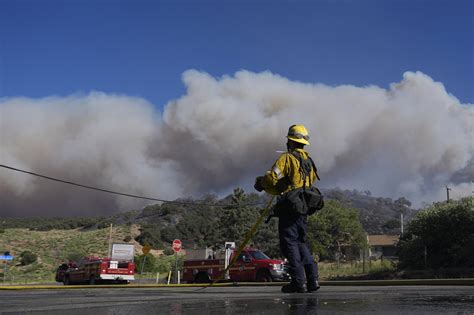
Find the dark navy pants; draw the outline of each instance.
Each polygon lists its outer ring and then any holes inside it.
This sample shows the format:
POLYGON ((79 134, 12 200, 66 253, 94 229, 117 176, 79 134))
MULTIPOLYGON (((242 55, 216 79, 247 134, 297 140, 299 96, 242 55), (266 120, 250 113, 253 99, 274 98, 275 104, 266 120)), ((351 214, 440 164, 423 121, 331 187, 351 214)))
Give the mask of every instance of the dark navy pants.
POLYGON ((317 266, 306 243, 307 220, 307 216, 303 215, 296 215, 292 216, 280 216, 279 221, 279 230, 280 248, 283 255, 287 258, 289 266, 289 272, 293 283, 301 287, 305 282, 305 277, 308 283, 314 283, 318 278, 317 266))

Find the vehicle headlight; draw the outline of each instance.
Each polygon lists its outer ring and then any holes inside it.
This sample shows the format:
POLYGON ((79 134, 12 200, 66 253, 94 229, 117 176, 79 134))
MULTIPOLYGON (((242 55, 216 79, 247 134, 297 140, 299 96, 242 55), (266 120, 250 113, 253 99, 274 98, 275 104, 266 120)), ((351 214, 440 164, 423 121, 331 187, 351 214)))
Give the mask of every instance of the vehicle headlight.
POLYGON ((271 268, 272 266, 273 270, 280 270, 282 269, 282 265, 280 264, 269 264, 271 268))

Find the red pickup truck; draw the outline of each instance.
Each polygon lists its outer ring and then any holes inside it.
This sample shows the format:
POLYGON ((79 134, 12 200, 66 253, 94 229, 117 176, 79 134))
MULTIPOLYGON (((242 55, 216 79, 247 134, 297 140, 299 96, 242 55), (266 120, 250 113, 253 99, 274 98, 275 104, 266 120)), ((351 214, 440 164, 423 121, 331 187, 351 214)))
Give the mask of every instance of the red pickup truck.
POLYGON ((55 281, 62 282, 66 285, 75 284, 95 284, 108 282, 117 283, 127 283, 130 281, 134 280, 135 264, 129 261, 115 261, 108 258, 90 257, 86 257, 77 264, 72 262, 61 264, 56 271, 55 281))
MULTIPOLYGON (((286 270, 286 263, 282 260, 276 259, 272 259, 259 250, 248 248, 242 251, 235 263, 229 270, 229 280, 239 282, 248 282, 257 281, 261 282, 282 281, 289 281, 290 277, 286 270)), ((226 262, 226 258, 220 259, 196 259, 184 261, 184 267, 183 280, 189 283, 208 283, 214 280, 220 280, 219 278, 225 270, 226 262)), ((228 257, 231 262, 235 252, 232 252, 228 257)))

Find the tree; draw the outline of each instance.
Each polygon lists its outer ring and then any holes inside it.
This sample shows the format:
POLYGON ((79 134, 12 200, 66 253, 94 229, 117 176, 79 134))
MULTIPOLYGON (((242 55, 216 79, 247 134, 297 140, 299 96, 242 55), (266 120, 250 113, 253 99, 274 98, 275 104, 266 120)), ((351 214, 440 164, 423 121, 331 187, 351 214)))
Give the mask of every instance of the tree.
POLYGON ((405 197, 402 197, 398 198, 398 199, 394 201, 395 205, 403 207, 409 207, 411 206, 411 202, 407 199, 405 197))
POLYGON ((401 268, 426 268, 474 267, 474 210, 471 205, 472 197, 449 203, 438 203, 417 214, 409 224, 406 232, 402 237, 400 241, 400 246, 399 259, 401 268))
POLYGON ((20 255, 20 264, 23 266, 29 265, 37 260, 37 255, 35 254, 30 251, 23 251, 20 255))
POLYGON ((196 205, 185 213, 184 217, 180 220, 176 226, 176 231, 174 231, 172 227, 166 228, 164 232, 165 241, 171 243, 174 238, 179 238, 183 240, 192 241, 193 245, 197 245, 199 247, 203 247, 216 244, 219 239, 219 233, 218 210, 211 206, 196 205))
POLYGON ((223 208, 220 213, 219 216, 221 240, 222 244, 226 241, 235 241, 237 244, 243 241, 246 233, 253 225, 256 221, 259 215, 258 210, 253 207, 243 205, 247 199, 244 191, 240 188, 235 188, 232 196, 231 205, 223 208))
POLYGON ((270 258, 276 258, 281 257, 281 254, 279 246, 278 225, 278 219, 272 219, 269 223, 261 225, 256 234, 253 238, 253 245, 267 254, 270 258))
POLYGON ((161 240, 161 236, 159 228, 155 225, 151 224, 146 224, 142 226, 141 225, 140 231, 141 231, 140 235, 135 238, 135 240, 139 242, 142 245, 149 244, 151 247, 159 249, 163 248, 163 245, 161 240))
POLYGON ((308 240, 312 251, 318 255, 323 259, 327 258, 332 259, 336 253, 341 253, 341 249, 342 245, 347 245, 354 246, 360 249, 364 248, 367 244, 365 233, 359 219, 359 212, 355 209, 343 207, 341 203, 335 200, 329 200, 325 202, 325 207, 315 215, 310 217, 308 227, 308 240))
POLYGON ((160 233, 161 233, 161 238, 164 242, 168 243, 172 243, 174 239, 180 238, 178 230, 177 231, 176 226, 171 226, 171 225, 162 229, 160 233))
POLYGON ((161 206, 157 204, 153 204, 155 205, 150 205, 144 208, 142 212, 142 216, 145 217, 157 215, 161 214, 162 212, 161 206))
POLYGON ((396 229, 401 227, 401 225, 400 220, 396 219, 392 219, 387 221, 386 221, 382 227, 383 229, 387 230, 391 230, 396 229))
POLYGON ((112 222, 108 221, 110 220, 104 219, 102 220, 101 220, 97 223, 97 227, 98 229, 102 229, 109 228, 111 226, 112 222))

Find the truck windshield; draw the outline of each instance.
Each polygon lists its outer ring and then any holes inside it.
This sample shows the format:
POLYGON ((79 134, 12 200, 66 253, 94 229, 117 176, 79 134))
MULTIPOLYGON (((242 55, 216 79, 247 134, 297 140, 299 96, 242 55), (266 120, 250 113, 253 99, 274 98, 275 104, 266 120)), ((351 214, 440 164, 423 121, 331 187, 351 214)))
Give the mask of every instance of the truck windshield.
POLYGON ((252 257, 257 260, 268 259, 270 259, 267 255, 260 251, 251 251, 249 252, 252 257))

